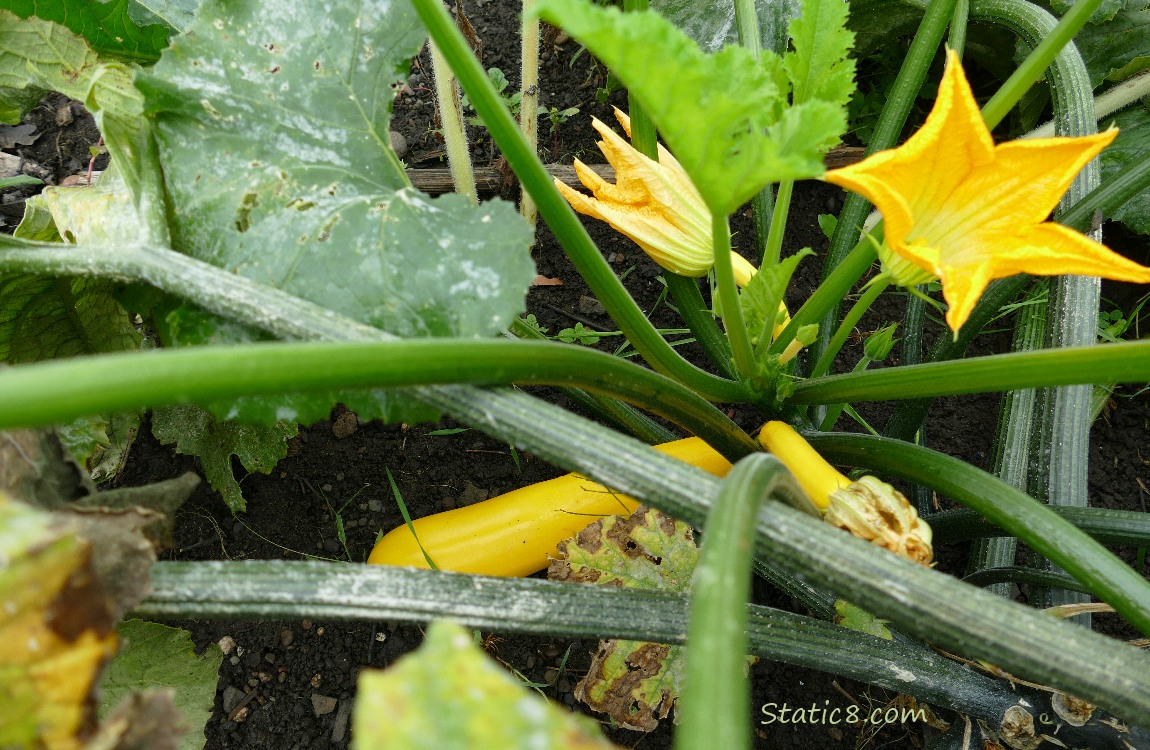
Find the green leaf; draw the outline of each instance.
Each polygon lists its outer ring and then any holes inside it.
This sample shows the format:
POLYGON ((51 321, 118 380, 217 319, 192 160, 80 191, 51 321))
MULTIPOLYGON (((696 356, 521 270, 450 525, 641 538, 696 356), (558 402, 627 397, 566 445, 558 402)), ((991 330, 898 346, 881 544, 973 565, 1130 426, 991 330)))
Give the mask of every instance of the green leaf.
POLYGON ((43 181, 27 175, 16 175, 16 176, 0 179, 0 190, 4 190, 16 187, 34 185, 42 185, 43 181))
POLYGON ((1104 80, 1122 80, 1150 66, 1150 8, 1145 7, 1121 9, 1110 21, 1098 24, 1088 24, 1077 33, 1074 41, 1086 64, 1092 85, 1096 87, 1104 80))
MULTIPOLYGON (((718 3, 707 0, 652 0, 650 6, 682 30, 706 52, 714 52, 726 45, 739 43, 735 22, 734 3, 718 3)), ((788 23, 799 14, 799 0, 784 0, 777 2, 770 0, 755 0, 755 9, 759 24, 760 40, 764 49, 780 53, 786 49, 788 38, 788 23)))
POLYGON ((266 4, 253 0, 207 0, 185 35, 177 38, 152 71, 140 73, 137 80, 155 117, 168 190, 173 204, 173 248, 401 336, 490 336, 505 328, 521 309, 535 271, 528 252, 532 232, 510 204, 495 200, 476 207, 457 194, 434 200, 410 188, 402 165, 389 145, 388 124, 394 86, 426 37, 408 3, 340 1, 319 14, 311 1, 290 0, 276 4, 276 23, 269 24, 266 4))
MULTIPOLYGON (((792 102, 797 104, 818 98, 844 108, 855 91, 854 79, 855 61, 847 57, 853 44, 854 35, 846 29, 848 5, 844 0, 803 0, 801 16, 791 21, 789 30, 794 50, 784 56, 783 61, 792 85, 792 102)), ((843 112, 839 132, 846 129, 845 112, 843 112)))
POLYGON ((746 324, 753 343, 757 344, 763 335, 772 335, 777 318, 780 304, 798 263, 804 258, 815 253, 809 248, 804 248, 773 266, 762 269, 752 277, 750 281, 740 294, 739 298, 746 324))
POLYGON ((128 13, 131 20, 139 26, 145 26, 155 23, 160 23, 175 31, 183 33, 190 25, 199 4, 199 0, 128 0, 128 13))
MULTIPOLYGON (((684 592, 688 590, 698 557, 691 527, 642 505, 631 517, 608 516, 588 526, 575 539, 559 544, 563 559, 552 562, 547 575, 552 579, 684 592)), ((602 642, 587 674, 577 685, 575 696, 595 710, 606 713, 617 723, 628 728, 650 731, 669 714, 681 692, 685 651, 682 647, 623 640, 602 642)))
POLYGON ((129 694, 153 688, 171 688, 175 690, 175 705, 183 715, 186 727, 178 746, 181 750, 202 750, 204 743, 203 728, 211 717, 219 671, 224 656, 218 646, 212 643, 203 655, 197 655, 188 631, 139 620, 127 620, 116 627, 124 645, 108 666, 101 686, 99 708, 101 720, 129 694))
MULTIPOLYGON (((1111 145, 1101 153, 1102 177, 1104 183, 1123 172, 1132 164, 1144 157, 1150 147, 1150 111, 1144 106, 1135 106, 1116 115, 1112 122, 1119 127, 1119 135, 1111 145)), ((1142 234, 1150 234, 1150 191, 1143 191, 1124 204, 1111 218, 1121 222, 1133 231, 1142 234)))
POLYGON ((155 409, 152 416, 152 432, 162 444, 175 444, 177 452, 199 456, 205 476, 214 489, 220 492, 225 502, 234 513, 246 510, 246 503, 232 471, 231 458, 236 455, 246 470, 268 474, 287 453, 286 441, 298 433, 296 422, 279 422, 269 425, 244 425, 231 421, 218 421, 206 411, 192 404, 155 409))
POLYGON ((137 62, 150 63, 158 59, 161 51, 167 46, 169 29, 161 25, 140 26, 132 19, 130 11, 131 0, 8 0, 5 7, 23 20, 33 16, 62 25, 88 41, 94 51, 102 56, 137 62))
POLYGON ((834 144, 840 134, 838 108, 818 100, 787 108, 786 76, 779 56, 765 52, 757 62, 745 47, 728 47, 710 56, 668 21, 653 13, 622 13, 613 8, 601 8, 583 0, 539 0, 539 16, 572 35, 615 72, 651 116, 667 144, 692 179, 714 214, 730 214, 767 184, 784 179, 799 179, 817 176, 824 172, 820 150, 834 144))
POLYGON ((867 56, 887 42, 907 33, 911 33, 921 20, 927 4, 925 0, 853 0, 850 4, 850 28, 855 34, 855 56, 860 59, 867 56))
POLYGON ((148 232, 142 240, 166 241, 147 219, 159 214, 161 196, 153 180, 158 175, 148 122, 143 116, 143 98, 133 83, 133 69, 121 63, 102 62, 84 39, 63 26, 35 17, 22 20, 7 10, 0 10, 0 90, 19 92, 49 90, 56 91, 82 102, 93 115, 110 153, 145 220, 143 225, 148 232))
POLYGON ((837 599, 835 603, 835 609, 837 614, 836 623, 842 627, 861 632, 891 641, 893 638, 890 632, 885 626, 885 621, 877 618, 868 612, 842 599, 837 599))
POLYGON ((617 747, 602 738, 594 722, 552 704, 527 689, 481 651, 468 631, 448 620, 431 623, 423 644, 417 651, 401 658, 388 671, 364 670, 359 675, 352 730, 358 750, 436 748, 440 750, 466 750, 470 748, 541 749, 604 750, 617 747))
POLYGON ((114 284, 106 280, 80 277, 58 278, 8 274, 0 276, 0 360, 9 364, 32 362, 84 354, 120 351, 138 348, 140 338, 123 309, 113 297, 114 284))

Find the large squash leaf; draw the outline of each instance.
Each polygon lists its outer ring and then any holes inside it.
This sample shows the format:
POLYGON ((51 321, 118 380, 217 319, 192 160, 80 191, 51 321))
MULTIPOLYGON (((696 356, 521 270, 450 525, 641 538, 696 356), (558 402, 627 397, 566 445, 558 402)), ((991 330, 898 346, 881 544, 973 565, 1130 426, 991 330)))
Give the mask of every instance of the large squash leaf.
POLYGON ((133 17, 131 10, 132 0, 7 0, 6 7, 21 18, 35 17, 62 25, 86 39, 98 54, 137 62, 150 63, 158 59, 161 51, 167 44, 169 29, 159 24, 141 25, 133 17))
POLYGON ((816 98, 789 107, 789 82, 780 56, 765 52, 758 61, 743 47, 727 47, 712 55, 705 54, 690 38, 656 13, 622 13, 612 8, 601 8, 585 0, 541 0, 537 6, 540 17, 570 33, 618 75, 633 97, 647 110, 667 144, 690 177, 714 214, 730 214, 768 183, 819 176, 823 171, 822 153, 838 142, 843 118, 841 106, 816 98))
POLYGON ((531 232, 509 204, 496 201, 476 207, 457 195, 433 200, 411 188, 389 141, 388 122, 394 88, 425 36, 407 3, 343 1, 325 4, 298 0, 279 2, 273 15, 257 0, 210 0, 203 4, 187 33, 175 39, 154 69, 136 79, 155 117, 162 161, 174 210, 172 230, 175 249, 402 336, 490 336, 503 329, 520 310, 534 273, 528 252, 531 232))

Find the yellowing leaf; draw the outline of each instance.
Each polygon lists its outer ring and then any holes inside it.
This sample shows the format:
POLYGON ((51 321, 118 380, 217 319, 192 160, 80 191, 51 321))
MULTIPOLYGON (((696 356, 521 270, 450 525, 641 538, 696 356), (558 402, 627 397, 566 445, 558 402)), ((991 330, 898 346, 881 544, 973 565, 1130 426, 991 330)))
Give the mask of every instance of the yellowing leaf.
POLYGON ((91 568, 88 545, 52 523, 49 516, 16 503, 0 493, 0 707, 0 747, 43 747, 62 750, 78 749, 95 728, 95 705, 91 691, 103 666, 116 649, 117 640, 109 605, 91 568))
POLYGON ((470 750, 474 748, 498 748, 502 750, 606 750, 617 747, 600 737, 594 722, 561 709, 536 696, 484 654, 468 631, 449 621, 437 621, 429 627, 423 646, 385 671, 363 670, 359 679, 353 724, 357 750, 433 748, 437 750, 470 750))
MULTIPOLYGON (((634 588, 687 591, 698 556, 691 528, 650 508, 641 507, 629 518, 607 517, 588 526, 575 539, 559 545, 566 559, 554 561, 548 572, 548 578, 579 582, 590 582, 634 588)), ((620 726, 643 731, 652 731, 661 719, 668 716, 680 693, 684 668, 682 647, 623 640, 603 641, 587 674, 576 687, 575 696, 597 711, 607 713, 620 726)))

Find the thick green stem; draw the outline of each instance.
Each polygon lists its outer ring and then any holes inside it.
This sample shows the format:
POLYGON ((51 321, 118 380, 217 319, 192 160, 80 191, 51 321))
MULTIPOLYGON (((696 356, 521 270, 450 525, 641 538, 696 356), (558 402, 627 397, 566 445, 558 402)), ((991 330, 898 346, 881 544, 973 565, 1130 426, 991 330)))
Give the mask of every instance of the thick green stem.
POLYGON ((440 49, 513 170, 535 201, 540 213, 568 254, 575 267, 630 342, 654 369, 685 384, 705 397, 715 401, 734 402, 746 400, 750 394, 746 385, 714 376, 688 363, 662 337, 631 298, 585 230, 576 215, 559 193, 537 156, 527 143, 514 119, 506 108, 446 10, 438 0, 413 0, 417 13, 440 49))
POLYGON ((82 415, 117 412, 190 401, 204 403, 237 396, 350 387, 403 387, 428 384, 469 383, 475 385, 544 384, 572 386, 614 397, 660 414, 704 438, 723 454, 739 455, 756 451, 755 443, 711 405, 681 385, 624 360, 594 350, 541 342, 420 339, 373 343, 295 343, 196 348, 75 358, 9 368, 0 372, 0 391, 22 395, 0 403, 0 427, 65 422, 82 415))
MULTIPOLYGON (((1074 5, 1060 23, 1044 10, 1024 0, 977 0, 972 10, 975 18, 1009 28, 1035 49, 1016 73, 1018 82, 1012 90, 1013 77, 988 104, 990 128, 999 120, 1025 90, 1024 81, 1032 82, 1048 68, 1056 118, 1064 135, 1076 136, 1097 133, 1090 78, 1080 55, 1069 40, 1099 5, 1098 0, 1084 0, 1074 5)), ((1083 386, 1041 391, 1038 396, 1036 417, 1041 426, 1033 433, 1032 460, 1020 455, 1019 459, 1031 468, 1029 493, 1052 504, 1083 506, 1088 504, 1087 474, 1093 389, 1083 386)), ((1046 348, 1089 345, 1097 340, 1097 316, 1100 299, 1100 279, 1080 276, 1065 276, 1052 280, 1047 317, 1049 322, 1045 343, 1046 348)), ((1056 216, 1099 185, 1100 164, 1096 158, 1075 177, 1056 216)), ((1038 591, 1038 597, 1050 605, 1084 601, 1076 594, 1038 591)), ((1089 616, 1075 619, 1081 624, 1089 625, 1089 616)), ((1101 240, 1100 228, 1091 232, 1094 239, 1101 240)))
POLYGON ((1102 600, 1110 604, 1144 634, 1150 633, 1150 583, 1094 540, 1043 504, 995 477, 960 460, 911 444, 884 438, 838 433, 820 433, 806 436, 813 447, 831 461, 865 467, 925 485, 972 509, 1060 566, 1102 600))
POLYGON ((471 159, 468 140, 465 130, 461 100, 456 81, 446 60, 434 41, 429 41, 436 97, 439 107, 442 130, 448 161, 456 192, 465 196, 473 203, 478 203, 478 196, 471 159))
POLYGON ((706 750, 713 748, 739 750, 751 747, 750 691, 746 671, 747 638, 746 624, 753 555, 754 523, 760 507, 783 481, 792 489, 795 481, 774 456, 756 454, 739 461, 723 481, 704 528, 704 542, 691 584, 692 599, 683 695, 679 705, 679 724, 673 746, 678 750, 706 750))
POLYGON ((712 214, 712 234, 715 260, 714 269, 722 317, 727 336, 730 342, 735 365, 742 374, 749 377, 755 372, 753 352, 742 313, 730 255, 731 254, 730 235, 726 217, 712 214))
MULTIPOLYGON (((1029 487, 1029 463, 1032 434, 1035 427, 1034 408, 1037 395, 1036 389, 1021 389, 1005 393, 1001 405, 995 447, 994 474, 1020 491, 1027 492, 1029 487)), ((968 568, 972 573, 982 569, 1014 565, 1018 541, 1013 537, 998 537, 979 541, 972 545, 968 568)), ((1012 351, 1027 351, 1039 349, 1045 334, 1045 305, 1027 304, 1016 315, 1012 351)), ((991 585, 990 590, 1002 596, 1011 596, 1011 587, 1007 585, 991 585)))
MULTIPOLYGON (((1137 102, 1150 95, 1150 71, 1144 71, 1114 86, 1098 96, 1094 100, 1095 117, 1099 121, 1120 110, 1137 102)), ((1023 138, 1044 138, 1056 136, 1056 122, 1052 120, 1027 133, 1023 138)))
POLYGON ((793 192, 794 180, 783 180, 779 185, 770 224, 769 233, 764 250, 762 262, 762 267, 769 267, 777 264, 780 258, 783 239, 785 232, 789 210, 793 192))
POLYGON ((669 291, 676 304, 679 313, 704 351, 724 376, 734 379, 739 376, 733 361, 730 343, 719 327, 714 316, 702 297, 697 279, 685 277, 666 271, 663 275, 669 291))
POLYGON ((955 50, 961 59, 964 52, 967 30, 970 0, 956 0, 948 36, 948 48, 955 50))
MULTIPOLYGON (((532 150, 538 151, 539 54, 540 36, 540 21, 531 14, 537 0, 522 0, 521 73, 520 125, 527 143, 532 150)), ((533 229, 536 225, 537 215, 536 207, 528 191, 521 188, 520 212, 533 229)))
POLYGON ((1002 391, 1024 388, 1115 382, 1134 383, 1150 381, 1150 339, 1102 345, 1021 352, 829 376, 797 383, 790 401, 799 404, 890 400, 1002 391))
POLYGON ((875 281, 868 286, 862 296, 858 299, 840 325, 838 330, 820 359, 813 368, 810 377, 815 378, 822 376, 828 371, 835 357, 846 342, 856 325, 874 301, 891 284, 890 280, 885 278, 881 281, 875 281))

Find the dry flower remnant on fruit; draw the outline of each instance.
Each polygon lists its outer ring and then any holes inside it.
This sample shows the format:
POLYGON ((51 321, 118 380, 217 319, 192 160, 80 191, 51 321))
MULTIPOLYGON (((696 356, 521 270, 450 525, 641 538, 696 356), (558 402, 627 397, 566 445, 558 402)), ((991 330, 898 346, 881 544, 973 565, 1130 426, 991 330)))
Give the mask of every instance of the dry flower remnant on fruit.
POLYGON ((931 529, 905 497, 891 486, 869 475, 853 482, 828 463, 787 423, 772 420, 763 426, 759 438, 761 444, 787 466, 809 497, 823 513, 824 521, 920 564, 929 565, 933 558, 931 529))
POLYGON ((990 281, 1022 273, 1044 276, 1070 274, 1099 276, 1120 281, 1150 283, 1150 269, 1123 258, 1103 245, 1068 228, 1046 220, 1080 170, 1117 136, 1116 128, 1090 136, 1017 140, 996 146, 984 122, 956 53, 951 49, 935 105, 922 128, 897 149, 879 152, 858 164, 826 172, 825 180, 863 195, 883 213, 886 242, 894 252, 940 279, 949 309, 945 318, 952 331, 959 331, 990 281))

